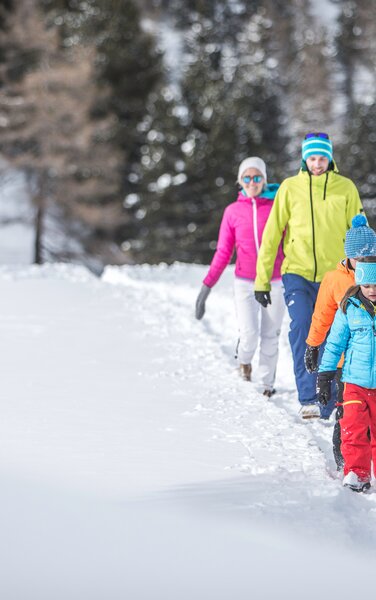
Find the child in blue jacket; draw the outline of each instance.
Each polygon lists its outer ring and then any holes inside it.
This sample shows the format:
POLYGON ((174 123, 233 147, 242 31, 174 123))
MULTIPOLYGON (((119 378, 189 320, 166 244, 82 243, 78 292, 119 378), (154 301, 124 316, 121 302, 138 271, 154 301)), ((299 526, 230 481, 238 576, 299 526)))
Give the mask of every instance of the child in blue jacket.
POLYGON ((355 491, 360 492, 370 488, 371 474, 371 462, 376 477, 376 256, 370 256, 359 259, 355 271, 355 286, 350 287, 346 293, 336 314, 327 342, 319 370, 317 384, 319 401, 325 405, 330 399, 330 385, 335 376, 337 363, 344 351, 345 357, 342 374, 344 384, 343 407, 344 414, 340 422, 341 426, 342 453, 344 460, 344 474, 343 485, 355 491), (369 439, 368 428, 371 434, 369 439))

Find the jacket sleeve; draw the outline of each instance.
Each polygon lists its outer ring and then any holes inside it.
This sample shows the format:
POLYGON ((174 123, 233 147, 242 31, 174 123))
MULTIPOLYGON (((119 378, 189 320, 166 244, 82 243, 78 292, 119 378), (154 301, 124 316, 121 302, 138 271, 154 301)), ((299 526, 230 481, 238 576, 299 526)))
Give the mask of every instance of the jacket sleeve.
POLYGON ((354 183, 351 181, 351 187, 347 203, 347 224, 348 228, 351 228, 352 222, 353 217, 360 213, 364 211, 359 195, 358 191, 354 183))
POLYGON ((207 275, 203 281, 204 284, 211 288, 216 284, 232 257, 235 245, 235 231, 232 225, 228 209, 225 210, 220 227, 216 251, 214 255, 207 275))
POLYGON ((258 255, 256 270, 255 291, 270 291, 271 287, 270 282, 278 249, 284 233, 285 228, 289 220, 289 212, 287 182, 283 182, 280 187, 275 198, 272 209, 263 232, 261 246, 258 255))
POLYGON ((322 359, 319 368, 319 372, 331 371, 335 371, 342 354, 342 353, 346 351, 350 337, 350 330, 346 314, 339 308, 336 313, 335 318, 328 337, 322 359))
POLYGON ((333 288, 330 275, 328 272, 324 277, 319 289, 311 324, 306 343, 312 346, 320 346, 325 340, 327 334, 333 322, 338 306, 333 295, 333 288))

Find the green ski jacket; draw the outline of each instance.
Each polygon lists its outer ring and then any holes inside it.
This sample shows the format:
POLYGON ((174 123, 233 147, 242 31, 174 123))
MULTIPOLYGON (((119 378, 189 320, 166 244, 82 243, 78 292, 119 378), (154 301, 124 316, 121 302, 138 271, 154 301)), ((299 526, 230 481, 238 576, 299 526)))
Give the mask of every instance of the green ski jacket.
POLYGON ((289 273, 297 274, 312 282, 320 282, 327 271, 333 270, 344 255, 344 244, 346 231, 351 227, 352 218, 363 210, 357 189, 351 180, 340 175, 336 169, 314 177, 307 171, 302 170, 296 175, 283 181, 278 191, 264 231, 257 262, 257 272, 254 291, 269 291, 274 262, 281 239, 283 238, 283 249, 285 257, 281 269, 282 274, 289 273))

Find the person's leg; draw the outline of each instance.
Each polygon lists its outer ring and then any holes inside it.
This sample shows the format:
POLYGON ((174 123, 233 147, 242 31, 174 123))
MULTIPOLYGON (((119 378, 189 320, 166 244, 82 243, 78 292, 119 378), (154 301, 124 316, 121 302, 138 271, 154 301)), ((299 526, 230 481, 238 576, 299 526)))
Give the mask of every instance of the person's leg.
POLYGON ((271 304, 267 308, 261 307, 261 314, 260 341, 259 370, 260 381, 264 384, 265 390, 272 390, 275 379, 276 370, 278 358, 278 347, 280 331, 285 309, 283 293, 282 280, 272 282, 271 291, 271 304))
POLYGON ((333 452, 338 471, 339 469, 340 471, 343 467, 344 462, 341 450, 341 433, 340 420, 343 414, 343 395, 344 385, 341 379, 342 373, 342 369, 338 368, 336 373, 337 389, 337 406, 336 413, 335 417, 336 419, 333 432, 333 452))
POLYGON ((343 416, 340 422, 341 428, 341 449, 344 461, 344 473, 345 477, 349 472, 354 472, 361 481, 369 481, 371 474, 371 444, 368 435, 368 430, 370 423, 370 415, 368 403, 368 390, 352 384, 346 383, 344 388, 343 401, 343 416))
POLYGON ((370 438, 371 448, 373 467, 374 476, 376 477, 376 389, 371 389, 373 390, 369 390, 369 400, 368 405, 369 403, 370 421, 370 431, 368 432, 370 438))
POLYGON ((292 274, 285 274, 282 279, 285 290, 284 297, 291 321, 290 324, 289 339, 293 357, 294 371, 299 401, 302 405, 316 403, 316 374, 310 374, 306 371, 304 361, 304 354, 306 346, 306 342, 316 299, 319 287, 318 283, 310 282, 298 275, 292 274))
MULTIPOLYGON (((335 380, 333 380, 331 387, 331 398, 326 406, 320 406, 320 414, 321 418, 325 419, 329 419, 336 406, 337 400, 337 389, 338 391, 337 375, 335 380)), ((325 348, 326 340, 320 347, 319 358, 318 364, 320 364, 325 348)), ((317 374, 315 374, 315 375, 317 379, 317 374)))
POLYGON ((240 364, 251 364, 254 355, 257 347, 259 332, 259 314, 261 307, 254 297, 254 293, 252 283, 248 280, 235 278, 234 286, 235 302, 240 339, 238 350, 238 356, 240 364))

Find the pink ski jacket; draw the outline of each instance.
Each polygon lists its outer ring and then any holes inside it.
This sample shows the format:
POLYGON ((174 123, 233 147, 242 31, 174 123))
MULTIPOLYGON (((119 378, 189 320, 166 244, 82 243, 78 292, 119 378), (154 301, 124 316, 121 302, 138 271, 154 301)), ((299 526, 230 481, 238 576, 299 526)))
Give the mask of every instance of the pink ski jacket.
MULTIPOLYGON (((235 248, 236 250, 235 276, 255 281, 257 257, 262 237, 263 231, 273 205, 273 200, 261 197, 248 198, 240 191, 237 200, 226 207, 220 227, 217 248, 211 263, 208 273, 203 282, 208 287, 213 287, 219 279, 224 270, 231 260, 235 248)), ((278 249, 273 271, 272 280, 281 279, 281 264, 284 257, 281 244, 278 249)))

